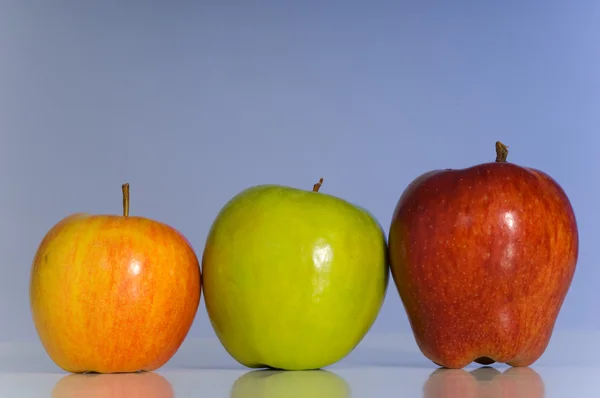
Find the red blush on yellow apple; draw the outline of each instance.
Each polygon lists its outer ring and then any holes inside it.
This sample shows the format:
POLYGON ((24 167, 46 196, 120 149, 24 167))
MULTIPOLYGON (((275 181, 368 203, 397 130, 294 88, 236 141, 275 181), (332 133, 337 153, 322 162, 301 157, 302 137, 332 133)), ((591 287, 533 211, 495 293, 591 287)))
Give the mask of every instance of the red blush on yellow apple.
POLYGON ((30 282, 30 306, 34 324, 41 342, 50 358, 62 369, 74 373, 87 372, 116 373, 154 370, 164 365, 176 352, 191 328, 200 301, 201 291, 201 275, 198 259, 190 244, 182 234, 169 225, 147 218, 129 215, 129 184, 123 184, 123 215, 94 215, 79 213, 66 217, 49 230, 40 244, 33 260, 30 282))

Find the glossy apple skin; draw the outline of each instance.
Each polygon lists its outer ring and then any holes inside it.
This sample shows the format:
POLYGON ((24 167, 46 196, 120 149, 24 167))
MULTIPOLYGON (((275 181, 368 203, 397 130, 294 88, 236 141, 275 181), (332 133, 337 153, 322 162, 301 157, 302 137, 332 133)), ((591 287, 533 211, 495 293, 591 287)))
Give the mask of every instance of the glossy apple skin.
POLYGON ((52 391, 52 398, 157 398, 175 398, 174 390, 171 385, 165 378, 158 374, 153 372, 144 372, 142 373, 106 374, 97 375, 95 374, 71 374, 60 379, 52 391))
POLYGON ((201 293, 201 277, 198 259, 186 239, 177 231, 168 225, 142 217, 98 216, 80 213, 70 216, 57 223, 44 237, 35 255, 30 278, 30 306, 34 324, 45 350, 53 361, 64 370, 75 373, 89 371, 104 373, 127 372, 157 369, 166 363, 176 352, 190 329, 198 307, 201 293))
POLYGON ((573 209, 564 191, 551 177, 541 171, 503 162, 493 162, 459 170, 438 170, 427 173, 414 180, 403 193, 394 212, 389 235, 390 262, 393 278, 408 316, 416 340, 423 354, 438 365, 450 368, 461 368, 476 360, 480 363, 502 362, 514 366, 527 366, 535 362, 545 351, 557 317, 574 275, 578 254, 578 230, 573 209))
POLYGON ((287 370, 303 370, 316 369, 331 365, 349 354, 363 338, 377 317, 385 297, 389 275, 385 234, 378 222, 366 211, 343 200, 327 194, 274 185, 261 185, 243 191, 227 203, 216 218, 207 238, 202 263, 204 298, 208 314, 216 334, 229 354, 243 365, 253 368, 268 367, 287 370))

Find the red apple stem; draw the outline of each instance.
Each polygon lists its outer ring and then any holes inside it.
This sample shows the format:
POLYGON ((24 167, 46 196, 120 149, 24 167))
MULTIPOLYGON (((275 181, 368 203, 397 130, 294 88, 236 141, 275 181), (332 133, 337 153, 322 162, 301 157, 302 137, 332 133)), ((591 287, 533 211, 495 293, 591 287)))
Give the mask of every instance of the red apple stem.
POLYGON ((314 184, 313 187, 313 192, 319 192, 319 190, 324 180, 322 179, 324 178, 320 178, 318 183, 314 184))
POLYGON ((495 162, 506 162, 506 161, 508 154, 508 147, 498 140, 495 145, 496 147, 496 158, 495 162))
POLYGON ((129 188, 129 183, 126 183, 122 185, 123 203, 123 216, 128 218, 129 214, 129 203, 130 199, 129 188))

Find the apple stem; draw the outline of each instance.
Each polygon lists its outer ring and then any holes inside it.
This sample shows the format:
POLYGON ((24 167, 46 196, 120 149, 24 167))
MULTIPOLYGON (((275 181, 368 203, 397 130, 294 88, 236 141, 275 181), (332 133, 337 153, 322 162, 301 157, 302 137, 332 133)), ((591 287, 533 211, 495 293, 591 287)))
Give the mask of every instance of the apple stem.
POLYGON ((123 216, 128 218, 129 214, 129 203, 130 199, 129 190, 129 183, 126 183, 122 185, 123 203, 123 216))
POLYGON ((508 147, 498 140, 495 145, 496 147, 496 158, 495 162, 506 162, 506 161, 508 154, 508 147))
POLYGON ((315 192, 319 192, 319 190, 323 182, 323 178, 320 178, 318 183, 314 184, 313 187, 312 191, 315 192))

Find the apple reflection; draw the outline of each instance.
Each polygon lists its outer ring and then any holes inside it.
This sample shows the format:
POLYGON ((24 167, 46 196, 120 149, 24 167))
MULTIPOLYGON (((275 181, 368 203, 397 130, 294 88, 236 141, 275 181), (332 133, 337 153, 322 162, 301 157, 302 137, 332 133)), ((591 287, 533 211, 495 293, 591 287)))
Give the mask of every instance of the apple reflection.
POLYGON ((295 371, 255 370, 244 374, 234 382, 231 392, 231 398, 278 398, 282 397, 291 398, 313 398, 317 397, 338 398, 349 398, 351 395, 349 386, 345 380, 336 374, 325 370, 295 371))
POLYGON ((167 398, 174 398, 174 392, 171 385, 165 378, 158 374, 153 372, 144 372, 140 373, 102 374, 71 374, 60 379, 56 384, 52 392, 51 398, 167 398))
POLYGON ((437 369, 430 376, 423 387, 423 398, 477 398, 481 397, 492 398, 543 398, 545 394, 544 384, 540 375, 530 368, 522 367, 509 368, 503 373, 493 367, 482 367, 470 372, 460 369, 437 369))

